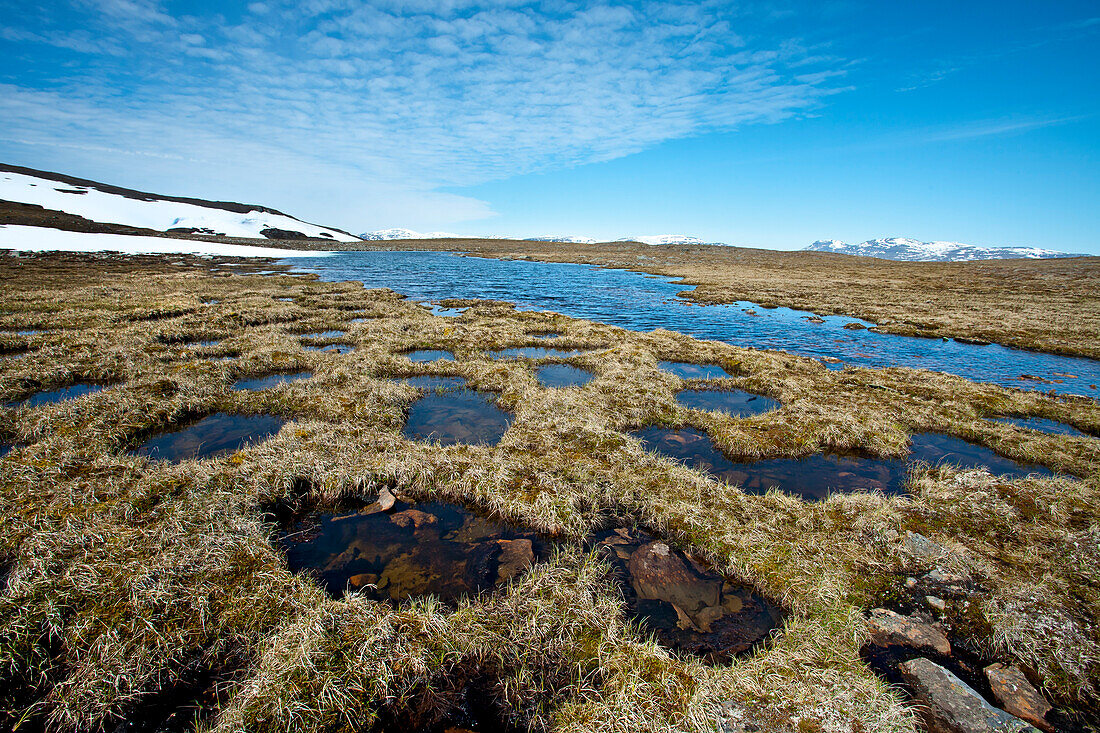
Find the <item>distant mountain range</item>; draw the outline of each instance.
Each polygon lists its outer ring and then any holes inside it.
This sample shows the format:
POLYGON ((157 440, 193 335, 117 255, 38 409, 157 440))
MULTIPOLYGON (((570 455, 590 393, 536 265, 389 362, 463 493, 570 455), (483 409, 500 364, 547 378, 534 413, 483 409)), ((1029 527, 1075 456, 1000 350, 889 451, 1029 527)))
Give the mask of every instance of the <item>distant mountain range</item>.
POLYGON ((835 240, 819 240, 806 247, 804 251, 828 252, 903 261, 932 261, 947 262, 1019 258, 1039 259, 1081 256, 1062 252, 1031 247, 980 247, 953 242, 939 241, 925 242, 901 237, 870 240, 857 244, 850 244, 835 240))
POLYGON ((627 242, 638 242, 651 245, 670 245, 677 244, 700 245, 708 244, 725 245, 718 242, 706 242, 696 237, 681 235, 653 235, 626 237, 614 240, 603 240, 587 237, 568 235, 554 236, 515 237, 503 235, 483 235, 473 236, 461 235, 445 232, 432 232, 422 233, 404 228, 388 228, 362 233, 359 238, 366 241, 417 239, 463 238, 468 239, 508 239, 526 241, 554 242, 592 244, 604 241, 627 242))

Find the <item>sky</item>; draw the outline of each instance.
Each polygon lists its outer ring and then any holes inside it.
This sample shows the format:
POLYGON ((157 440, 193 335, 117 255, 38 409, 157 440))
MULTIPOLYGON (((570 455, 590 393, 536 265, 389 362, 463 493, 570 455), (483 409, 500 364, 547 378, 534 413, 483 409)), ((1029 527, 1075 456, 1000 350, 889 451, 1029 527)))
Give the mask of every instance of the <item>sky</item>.
POLYGON ((854 242, 889 236, 1100 254, 1100 4, 1090 1, 894 2, 843 0, 804 2, 644 2, 356 0, 0 0, 0 161, 161 193, 262 204, 310 221, 358 232, 390 227, 464 234, 573 235, 603 238, 679 233, 744 246, 797 250, 820 238, 854 242))

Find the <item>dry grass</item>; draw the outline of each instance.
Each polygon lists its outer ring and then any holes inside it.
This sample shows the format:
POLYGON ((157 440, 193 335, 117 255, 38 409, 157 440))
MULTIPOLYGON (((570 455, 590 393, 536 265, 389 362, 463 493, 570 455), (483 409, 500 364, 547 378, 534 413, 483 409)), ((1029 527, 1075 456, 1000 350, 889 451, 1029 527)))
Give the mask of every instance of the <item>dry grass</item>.
POLYGON ((910 369, 829 371, 814 360, 696 340, 669 332, 639 333, 493 303, 476 303, 460 318, 439 318, 389 292, 283 276, 229 275, 216 263, 186 258, 41 257, 0 261, 0 329, 44 329, 42 334, 0 336, 4 350, 31 349, 19 359, 0 357, 0 401, 82 379, 113 385, 100 392, 54 406, 0 408, 0 440, 22 444, 0 461, 0 673, 9 723, 23 718, 54 730, 96 730, 145 713, 177 684, 213 673, 221 701, 201 724, 212 731, 358 729, 386 722, 432 722, 454 704, 466 680, 484 679, 508 716, 537 731, 711 731, 720 717, 775 729, 912 731, 913 715, 858 658, 866 633, 860 610, 879 601, 899 579, 922 568, 898 537, 919 530, 948 548, 947 566, 970 574, 982 589, 972 608, 949 621, 988 655, 1033 666, 1061 706, 1094 707, 1100 678, 1098 621, 1100 440, 1047 435, 982 420, 991 414, 1043 415, 1100 434, 1100 407, 1090 400, 1011 390, 910 369), (455 500, 570 540, 613 522, 637 522, 755 585, 790 611, 782 633, 755 654, 715 668, 664 651, 624 619, 618 595, 595 556, 570 546, 496 595, 473 599, 453 611, 425 598, 394 607, 355 596, 331 601, 314 580, 288 572, 264 508, 282 500, 325 503, 374 493, 384 484, 415 498, 455 500), (900 456, 912 431, 948 432, 1073 477, 1008 481, 947 468, 918 471, 909 496, 837 495, 816 504, 778 493, 755 497, 647 452, 624 431, 655 422, 704 428, 732 457, 795 456, 836 448, 900 456), (404 412, 417 393, 395 378, 424 373, 461 376, 498 396, 515 419, 499 446, 442 446, 408 442, 401 434, 404 412), (292 420, 269 441, 224 458, 173 464, 150 463, 125 451, 142 437, 199 414, 216 411, 278 414, 292 420), (780 399, 776 412, 744 419, 678 408, 673 395, 685 383, 656 368, 660 359, 722 364, 734 376, 723 384, 780 399), (542 389, 528 360, 491 360, 486 351, 527 344, 591 350, 569 361, 596 373, 585 389, 542 389), (261 392, 231 391, 237 377, 309 369, 313 377, 261 392), (346 356, 303 350, 299 333, 344 329, 336 341, 357 347, 346 356), (415 366, 400 354, 415 347, 452 350, 458 361, 415 366), (197 339, 221 339, 214 347, 188 345, 197 339))

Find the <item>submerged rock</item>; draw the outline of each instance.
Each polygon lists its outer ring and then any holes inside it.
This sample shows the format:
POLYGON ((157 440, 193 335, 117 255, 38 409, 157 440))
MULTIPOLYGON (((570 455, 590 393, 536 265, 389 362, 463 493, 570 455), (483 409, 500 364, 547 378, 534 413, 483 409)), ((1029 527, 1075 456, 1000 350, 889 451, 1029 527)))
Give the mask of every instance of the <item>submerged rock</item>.
POLYGON ((879 646, 903 646, 924 651, 931 651, 944 656, 949 656, 952 649, 947 638, 939 628, 912 617, 903 616, 887 609, 878 608, 871 611, 868 623, 873 643, 879 646))
POLYGON ((691 615, 704 608, 720 606, 721 579, 705 579, 662 542, 650 542, 635 550, 630 557, 628 565, 632 584, 639 598, 667 601, 691 615))
POLYGON ((922 704, 920 712, 931 733, 1037 733, 1037 729, 1025 721, 990 705, 978 693, 949 671, 927 659, 918 658, 900 665, 900 671, 912 690, 916 699, 922 704))
POLYGON ((535 557, 532 542, 528 539, 518 539, 514 540, 497 540, 497 544, 500 548, 500 553, 498 557, 497 576, 497 582, 508 581, 529 567, 534 563, 535 557))
POLYGON ((1019 668, 1014 666, 1005 666, 998 663, 986 667, 984 671, 987 679, 997 700, 1006 711, 1017 717, 1027 721, 1046 731, 1055 730, 1045 719, 1046 714, 1051 710, 1051 706, 1043 696, 1033 687, 1019 668))

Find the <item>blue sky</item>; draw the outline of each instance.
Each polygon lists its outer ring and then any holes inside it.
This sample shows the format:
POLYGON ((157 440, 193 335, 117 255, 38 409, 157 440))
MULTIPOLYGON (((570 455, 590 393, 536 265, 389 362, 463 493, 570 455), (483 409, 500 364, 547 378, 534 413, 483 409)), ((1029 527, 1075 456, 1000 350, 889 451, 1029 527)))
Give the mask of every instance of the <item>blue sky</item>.
POLYGON ((1100 7, 1091 2, 707 2, 606 2, 263 0, 239 4, 206 0, 0 0, 0 160, 161 192, 266 204, 306 219, 355 231, 397 226, 472 234, 623 236, 674 233, 748 246, 795 249, 825 237, 853 241, 893 235, 991 245, 1023 245, 1100 254, 1100 7))

